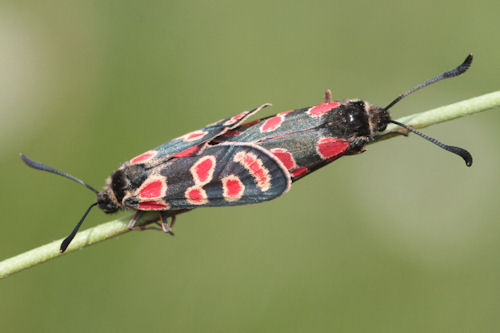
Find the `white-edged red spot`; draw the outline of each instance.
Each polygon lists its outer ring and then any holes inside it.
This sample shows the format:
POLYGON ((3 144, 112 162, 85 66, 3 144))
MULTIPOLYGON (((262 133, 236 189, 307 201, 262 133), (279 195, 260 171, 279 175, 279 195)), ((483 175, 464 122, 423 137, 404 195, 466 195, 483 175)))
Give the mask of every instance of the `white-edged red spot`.
POLYGON ((135 157, 130 160, 130 164, 136 164, 145 162, 151 159, 155 156, 156 156, 158 152, 154 150, 151 150, 135 157))
POLYGON ((271 181, 271 177, 267 168, 263 164, 262 160, 258 158, 255 154, 247 151, 242 151, 237 153, 233 159, 234 162, 238 162, 244 166, 254 178, 256 182, 258 187, 264 192, 270 189, 271 181))
POLYGON ((197 205, 202 205, 208 203, 208 199, 205 190, 200 187, 202 186, 195 185, 193 186, 188 188, 185 192, 185 198, 190 204, 197 205))
POLYGON ((164 210, 169 209, 169 205, 167 204, 162 200, 147 200, 138 203, 138 209, 141 210, 164 210))
POLYGON ((143 198, 154 198, 159 197, 161 196, 162 188, 162 183, 160 180, 156 180, 147 184, 140 192, 140 196, 143 198))
POLYGON ((299 177, 305 175, 308 171, 309 170, 305 167, 300 167, 296 169, 291 171, 292 176, 295 177, 299 177))
POLYGON ((197 130, 192 132, 191 132, 184 135, 183 137, 183 141, 186 142, 194 141, 199 139, 203 137, 208 133, 207 131, 197 130))
POLYGON ((202 185, 206 184, 212 180, 213 175, 216 165, 216 161, 215 156, 211 155, 207 155, 202 157, 196 161, 190 169, 190 171, 193 177, 194 183, 197 185, 202 185))
POLYGON ((279 148, 273 148, 275 149, 271 149, 271 152, 283 163, 285 167, 289 170, 296 168, 296 163, 291 153, 286 150, 287 149, 279 148))
POLYGON ((166 196, 167 186, 167 181, 166 177, 157 175, 148 177, 140 187, 138 191, 137 197, 141 200, 158 199, 166 196))
POLYGON ((275 130, 281 126, 281 125, 284 120, 284 116, 278 115, 275 116, 270 118, 269 118, 263 122, 263 123, 260 128, 260 132, 263 133, 270 132, 275 130))
POLYGON ((196 152, 197 152, 200 147, 200 145, 196 145, 189 148, 174 155, 174 157, 187 157, 194 156, 196 152))
POLYGON ((241 182, 240 178, 235 175, 229 175, 229 176, 222 178, 223 196, 226 201, 231 202, 240 200, 243 195, 245 189, 245 185, 241 182))
POLYGON ((301 167, 297 166, 295 159, 294 159, 292 154, 287 150, 282 148, 273 148, 275 149, 271 149, 271 151, 283 164, 289 171, 292 177, 299 177, 307 173, 308 169, 305 167, 301 167))
POLYGON ((228 119, 227 121, 223 123, 223 126, 230 126, 236 123, 247 115, 248 111, 245 111, 228 119))
POLYGON ((349 146, 349 142, 342 139, 337 138, 333 137, 325 137, 319 139, 316 145, 316 149, 318 153, 322 159, 327 159, 335 156, 345 151, 345 149, 349 146))
POLYGON ((336 108, 341 104, 337 102, 331 102, 329 103, 325 103, 311 107, 307 112, 310 116, 315 117, 319 117, 331 111, 336 108))

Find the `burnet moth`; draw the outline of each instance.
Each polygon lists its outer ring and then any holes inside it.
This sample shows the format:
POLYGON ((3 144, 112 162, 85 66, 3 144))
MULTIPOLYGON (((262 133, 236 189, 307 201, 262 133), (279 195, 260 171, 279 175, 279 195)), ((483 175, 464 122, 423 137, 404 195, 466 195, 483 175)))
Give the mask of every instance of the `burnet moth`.
POLYGON ((171 234, 176 215, 198 207, 229 206, 256 203, 273 199, 287 192, 293 182, 342 156, 362 153, 367 144, 387 134, 381 134, 390 122, 405 129, 393 131, 389 134, 405 134, 412 132, 442 148, 463 158, 467 166, 472 166, 472 156, 465 149, 447 145, 391 118, 387 111, 406 96, 435 82, 460 75, 470 67, 473 58, 470 54, 461 65, 428 80, 400 95, 385 107, 381 108, 358 99, 331 101, 331 94, 327 90, 324 103, 311 107, 287 111, 269 117, 243 124, 245 120, 270 104, 265 104, 259 107, 222 120, 174 139, 125 162, 108 177, 105 188, 100 192, 74 176, 32 160, 21 153, 22 160, 30 167, 63 176, 81 184, 97 194, 97 201, 91 204, 68 237, 63 240, 59 251, 64 252, 78 231, 82 223, 92 208, 98 206, 107 213, 114 213, 121 209, 131 209, 137 212, 128 224, 129 229, 136 229, 135 224, 145 211, 158 211, 163 231, 171 234), (170 216, 170 226, 167 220, 170 216))
POLYGON ((357 99, 348 99, 340 101, 331 101, 331 93, 329 89, 325 94, 324 103, 311 107, 287 111, 242 125, 219 136, 214 141, 219 143, 238 142, 254 143, 274 153, 285 165, 294 181, 345 155, 354 155, 365 151, 366 144, 387 135, 415 133, 442 148, 460 156, 464 159, 467 166, 472 166, 472 157, 465 149, 446 145, 406 125, 391 119, 388 110, 403 98, 412 93, 435 82, 462 74, 470 67, 473 58, 470 54, 461 65, 454 69, 436 76, 400 95, 386 107, 382 108, 372 105, 365 101, 357 99), (390 122, 402 127, 401 129, 382 134, 390 122))

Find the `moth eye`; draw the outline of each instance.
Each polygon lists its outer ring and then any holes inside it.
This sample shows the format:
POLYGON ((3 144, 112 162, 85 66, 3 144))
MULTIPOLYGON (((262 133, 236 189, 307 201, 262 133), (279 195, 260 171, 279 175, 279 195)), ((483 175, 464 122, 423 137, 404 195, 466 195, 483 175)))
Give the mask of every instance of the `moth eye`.
POLYGON ((386 129, 387 125, 386 123, 381 123, 380 125, 379 123, 378 131, 384 131, 386 129))

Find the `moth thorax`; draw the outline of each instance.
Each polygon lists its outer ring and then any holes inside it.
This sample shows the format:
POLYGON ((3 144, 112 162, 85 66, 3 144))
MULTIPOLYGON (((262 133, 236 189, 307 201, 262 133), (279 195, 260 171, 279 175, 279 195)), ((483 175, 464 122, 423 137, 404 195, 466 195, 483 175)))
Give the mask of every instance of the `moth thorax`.
POLYGON ((336 125, 342 129, 342 137, 365 137, 370 136, 371 132, 370 129, 369 116, 366 109, 368 104, 361 100, 354 99, 350 100, 345 100, 345 104, 339 107, 335 115, 338 119, 336 125))

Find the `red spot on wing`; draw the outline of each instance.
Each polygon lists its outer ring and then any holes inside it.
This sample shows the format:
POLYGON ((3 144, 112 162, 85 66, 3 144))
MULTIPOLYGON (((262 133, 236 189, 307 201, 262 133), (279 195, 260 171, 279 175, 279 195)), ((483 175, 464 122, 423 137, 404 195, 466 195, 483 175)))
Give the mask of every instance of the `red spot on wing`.
POLYGON ((257 186, 264 192, 270 189, 270 180, 269 171, 263 165, 262 161, 254 154, 246 151, 243 151, 236 154, 233 161, 240 163, 247 169, 257 182, 257 186))
POLYGON ((316 147, 317 151, 321 158, 326 159, 333 157, 345 151, 345 149, 349 146, 349 142, 342 139, 337 138, 333 137, 326 137, 318 140, 316 147))
POLYGON ((150 200, 148 201, 144 201, 139 203, 138 205, 138 209, 141 210, 165 210, 169 208, 169 206, 167 204, 160 200, 150 200))
POLYGON ((252 156, 247 155, 245 158, 245 162, 254 176, 257 178, 259 184, 263 186, 267 184, 268 182, 266 172, 262 166, 260 162, 260 160, 258 160, 252 156))
POLYGON ((200 182, 204 183, 209 179, 210 173, 214 165, 213 166, 213 161, 209 159, 204 159, 201 163, 197 165, 196 170, 197 175, 200 182))
POLYGON ((245 188, 244 184, 241 181, 236 175, 231 175, 222 179, 223 192, 223 196, 226 201, 232 202, 240 200, 244 192, 245 188))
POLYGON ((246 111, 232 117, 223 124, 224 126, 228 126, 232 125, 236 123, 245 116, 249 112, 247 111, 246 111))
POLYGON ((161 196, 163 184, 161 180, 157 180, 149 183, 140 190, 140 196, 143 198, 156 198, 161 196))
POLYGON ((211 181, 212 179, 216 164, 216 158, 212 155, 202 156, 198 161, 196 161, 190 169, 190 171, 193 177, 194 181, 196 185, 203 185, 211 181))
POLYGON ((301 176, 307 173, 308 169, 305 167, 298 167, 294 158, 292 154, 285 149, 281 148, 275 148, 270 151, 274 154, 274 155, 280 159, 280 160, 284 165, 290 172, 292 176, 296 178, 301 176))
POLYGON ((209 132, 205 131, 197 130, 198 131, 194 131, 183 136, 183 140, 186 141, 194 141, 199 139, 206 135, 209 132))
POLYGON ((304 175, 308 172, 308 169, 305 167, 301 167, 291 171, 293 177, 300 177, 304 175))
POLYGON ((142 201, 149 201, 149 199, 160 199, 166 195, 167 187, 167 181, 166 177, 157 175, 155 176, 151 176, 147 178, 137 191, 135 195, 142 201))
POLYGON ((195 145, 185 150, 180 152, 173 156, 176 157, 187 157, 194 156, 200 147, 199 145, 195 145))
POLYGON ((278 115, 270 118, 264 121, 265 122, 261 125, 260 130, 263 133, 273 131, 280 127, 284 119, 284 117, 278 115))
POLYGON ((313 117, 318 117, 323 115, 331 111, 336 108, 341 104, 337 102, 331 102, 329 103, 325 103, 318 105, 314 106, 307 111, 308 114, 313 117))
POLYGON ((228 179, 226 180, 226 184, 227 192, 228 196, 232 196, 233 197, 239 195, 241 195, 243 192, 244 187, 241 181, 238 180, 240 179, 228 179))
POLYGON ((149 151, 137 156, 130 160, 130 164, 135 164, 144 162, 150 159, 156 155, 158 153, 155 151, 149 151))
POLYGON ((274 154, 274 155, 280 159, 280 160, 288 170, 290 170, 296 167, 296 163, 291 153, 286 150, 287 149, 279 148, 275 148, 270 151, 274 154))
POLYGON ((212 180, 213 175, 216 165, 216 161, 215 156, 211 155, 207 155, 202 157, 196 161, 190 169, 195 185, 186 189, 185 194, 185 199, 190 203, 194 205, 202 205, 208 203, 208 198, 206 193, 202 186, 208 183, 212 180))
POLYGON ((195 185, 195 186, 188 188, 185 193, 185 197, 188 202, 194 205, 199 205, 206 204, 208 201, 206 192, 199 186, 195 185))
POLYGON ((223 134, 224 137, 232 137, 237 136, 242 134, 242 132, 237 130, 231 130, 233 131, 229 131, 223 134))

